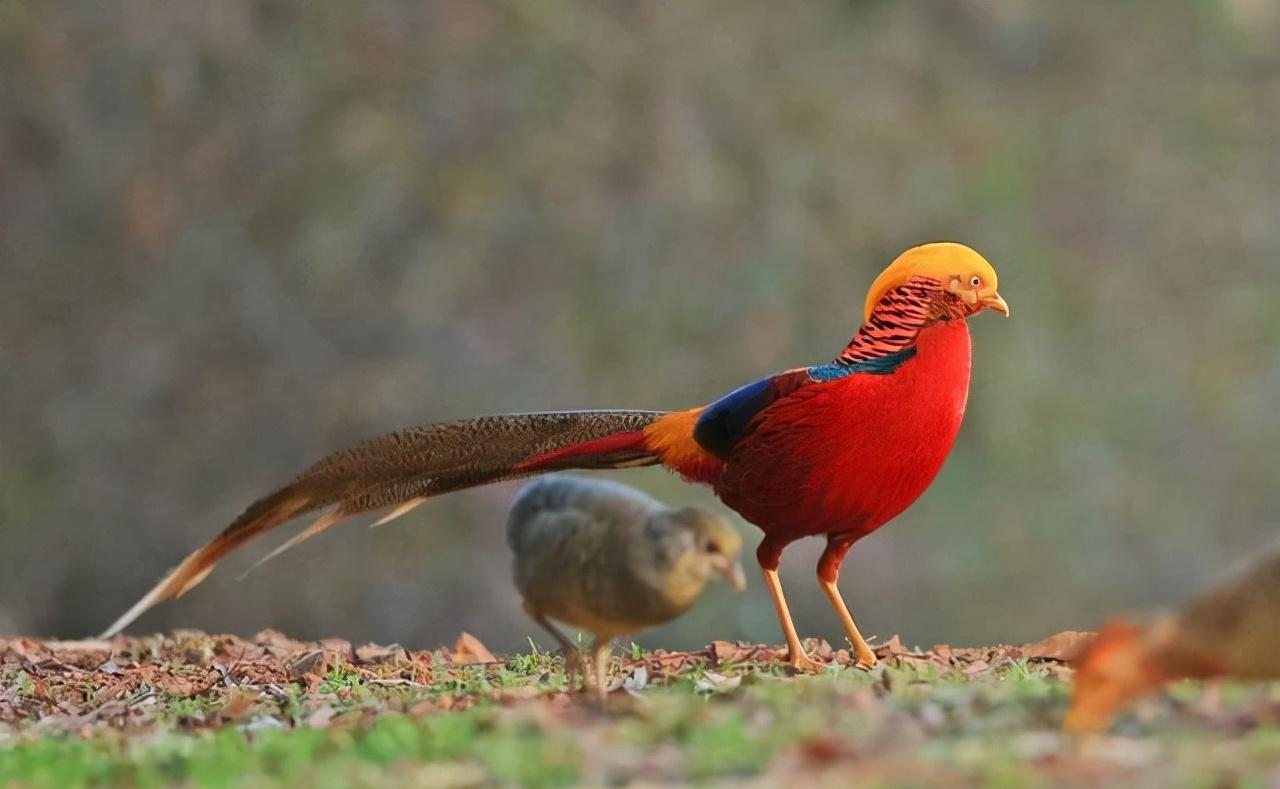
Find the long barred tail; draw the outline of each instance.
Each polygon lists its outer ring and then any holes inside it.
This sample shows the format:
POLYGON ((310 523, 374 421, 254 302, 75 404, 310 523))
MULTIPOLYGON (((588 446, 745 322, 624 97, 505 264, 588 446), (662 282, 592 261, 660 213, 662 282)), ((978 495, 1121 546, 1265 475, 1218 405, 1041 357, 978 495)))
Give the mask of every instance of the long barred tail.
POLYGON ((430 497, 475 486, 557 470, 618 468, 656 464, 659 459, 646 448, 645 429, 666 412, 614 410, 608 411, 571 411, 493 416, 415 427, 373 438, 321 459, 284 487, 252 504, 214 539, 188 556, 143 598, 109 627, 102 637, 116 635, 152 606, 185 593, 205 579, 219 559, 248 541, 296 517, 319 510, 325 511, 316 521, 265 558, 269 558, 357 514, 391 508, 375 526, 406 513, 430 497))

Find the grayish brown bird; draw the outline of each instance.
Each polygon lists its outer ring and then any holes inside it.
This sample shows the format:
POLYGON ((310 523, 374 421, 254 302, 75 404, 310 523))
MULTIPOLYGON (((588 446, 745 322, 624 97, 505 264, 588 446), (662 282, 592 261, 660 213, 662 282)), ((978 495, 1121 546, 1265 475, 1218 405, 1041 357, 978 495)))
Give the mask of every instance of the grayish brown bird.
POLYGON ((1249 680, 1280 680, 1280 541, 1263 548, 1227 580, 1196 597, 1175 614, 1165 614, 1143 625, 1119 617, 1108 622, 1075 662, 1073 703, 1064 727, 1076 734, 1105 731, 1115 710, 1135 698, 1179 679, 1227 677, 1249 680))
POLYGON ((507 521, 507 540, 514 553, 514 578, 528 614, 554 637, 565 650, 566 660, 581 660, 574 646, 549 620, 554 619, 593 634, 597 692, 605 694, 607 665, 612 639, 672 620, 690 608, 711 578, 720 576, 740 592, 745 588, 745 575, 738 559, 742 538, 724 517, 695 507, 673 509, 641 491, 616 482, 553 474, 528 483, 519 493, 507 521))

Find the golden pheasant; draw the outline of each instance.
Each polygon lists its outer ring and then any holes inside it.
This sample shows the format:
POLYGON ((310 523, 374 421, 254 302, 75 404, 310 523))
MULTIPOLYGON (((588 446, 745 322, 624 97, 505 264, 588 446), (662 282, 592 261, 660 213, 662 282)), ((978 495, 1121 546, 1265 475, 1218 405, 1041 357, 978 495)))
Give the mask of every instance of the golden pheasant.
POLYGON ((959 430, 966 405, 971 363, 969 317, 990 309, 1008 315, 1009 307, 997 291, 997 273, 980 254, 961 244, 940 242, 908 249, 875 279, 865 299, 861 324, 849 344, 830 362, 791 369, 750 383, 705 406, 682 411, 565 411, 485 417, 417 427, 373 438, 319 460, 290 483, 253 504, 209 543, 191 554, 106 631, 115 634, 150 607, 195 587, 222 557, 245 542, 305 513, 322 512, 318 520, 276 550, 280 551, 359 513, 390 510, 379 522, 395 518, 436 495, 497 481, 568 469, 614 469, 659 463, 690 481, 711 485, 720 498, 765 534, 756 554, 786 640, 792 666, 812 672, 821 667, 805 654, 787 608, 777 571, 782 550, 798 538, 821 535, 828 543, 818 565, 818 579, 862 665, 876 662, 837 589, 838 570, 850 546, 900 514, 925 491, 944 463, 959 430))

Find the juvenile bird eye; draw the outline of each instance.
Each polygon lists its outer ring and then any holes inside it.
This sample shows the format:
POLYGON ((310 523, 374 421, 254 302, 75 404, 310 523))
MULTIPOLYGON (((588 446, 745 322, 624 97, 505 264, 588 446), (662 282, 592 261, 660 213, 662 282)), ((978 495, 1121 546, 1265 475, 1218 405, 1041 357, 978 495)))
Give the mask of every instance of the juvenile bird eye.
POLYGON ((971 286, 976 288, 981 286, 982 282, 981 278, 975 274, 970 281, 971 286))
POLYGON ((705 547, 705 552, 714 554, 721 553, 721 549, 718 543, 714 541, 709 541, 705 547))

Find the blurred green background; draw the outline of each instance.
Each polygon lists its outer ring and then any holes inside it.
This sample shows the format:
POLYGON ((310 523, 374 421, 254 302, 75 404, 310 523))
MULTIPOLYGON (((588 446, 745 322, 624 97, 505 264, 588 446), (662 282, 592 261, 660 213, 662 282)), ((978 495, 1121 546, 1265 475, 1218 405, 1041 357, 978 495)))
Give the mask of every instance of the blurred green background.
MULTIPOLYGON (((830 360, 853 333, 870 279, 903 248, 935 238, 968 242, 994 262, 1014 317, 974 320, 975 367, 968 419, 948 466, 916 507, 853 549, 841 582, 863 631, 915 643, 1017 641, 1097 624, 1111 611, 1172 605, 1273 536, 1280 511, 1280 47, 1280 6, 1263 0, 1045 3, 963 0, 930 3, 601 0, 164 3, 7 1, 0 15, 0 631, 79 637, 103 628, 167 569, 251 502, 324 453, 397 426, 494 412, 583 407, 690 407, 776 369, 830 360)), ((271 541, 237 554, 195 592, 144 617, 135 632, 186 626, 248 634, 269 625, 301 637, 338 636, 433 647, 468 629, 499 650, 519 648, 532 633, 511 586, 502 523, 515 483, 439 499, 385 530, 335 529, 237 583, 236 577, 271 541)), ((760 581, 739 598, 719 584, 686 618, 641 640, 677 648, 720 638, 780 639, 760 581)), ((840 631, 812 577, 819 541, 789 549, 782 572, 802 633, 838 639, 840 631)), ((715 503, 710 493, 648 468, 621 477, 673 502, 715 503)))

